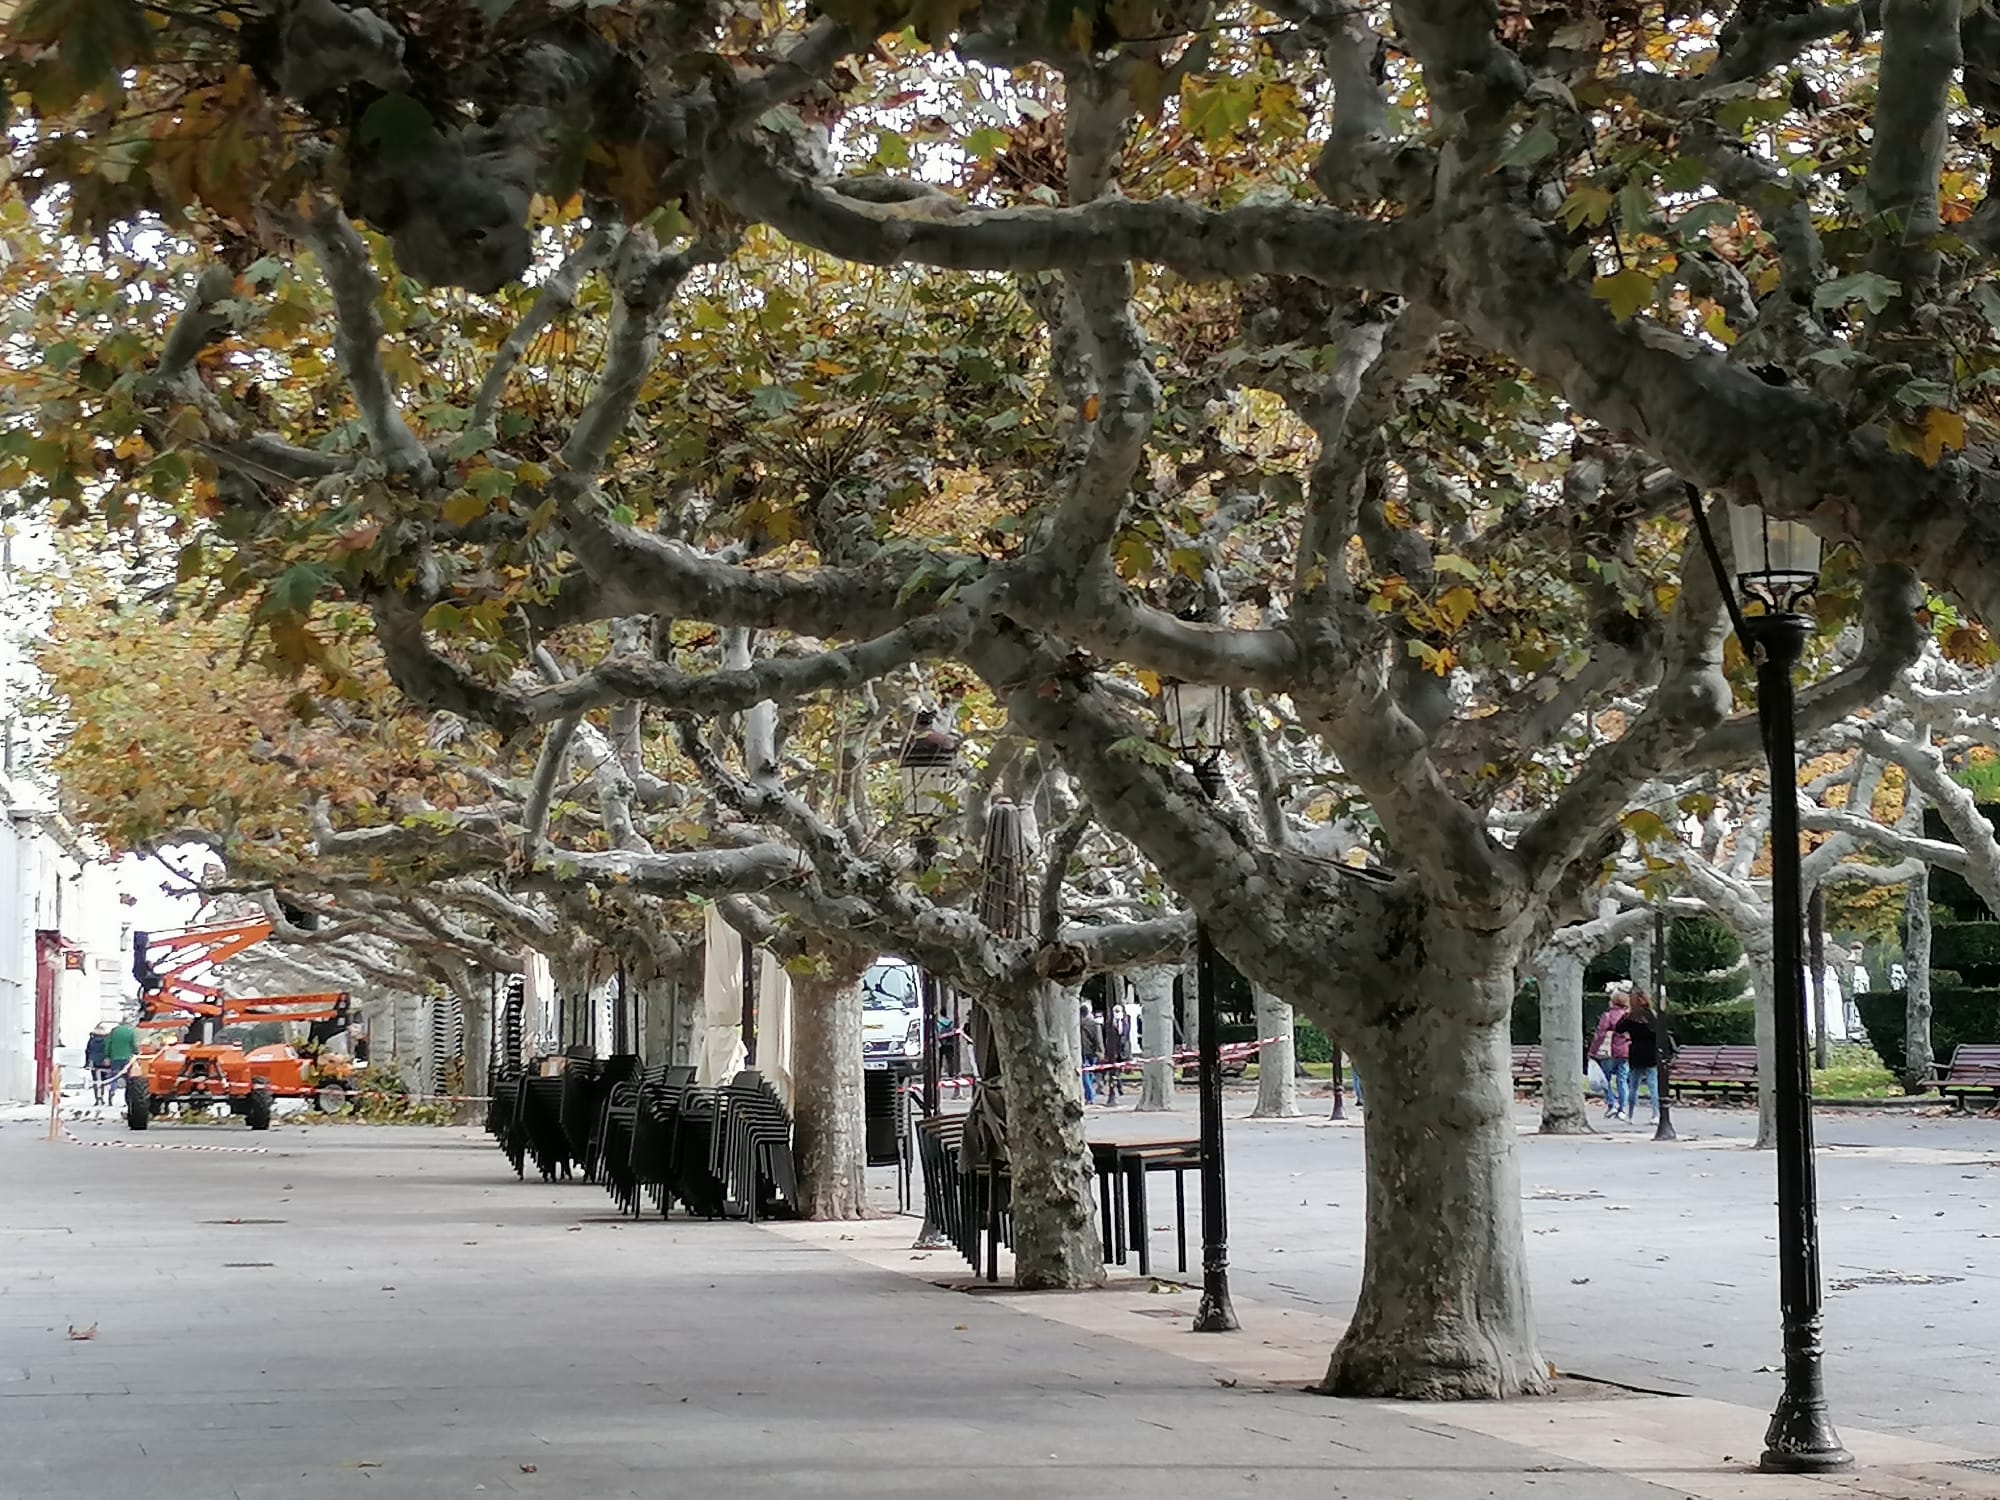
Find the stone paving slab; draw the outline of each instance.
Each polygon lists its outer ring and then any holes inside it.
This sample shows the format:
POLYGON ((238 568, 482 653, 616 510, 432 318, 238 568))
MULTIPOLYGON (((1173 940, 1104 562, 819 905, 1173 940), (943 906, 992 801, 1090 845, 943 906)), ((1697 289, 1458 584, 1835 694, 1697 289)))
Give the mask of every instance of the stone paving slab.
POLYGON ((1075 1491, 1097 1500, 1173 1494, 1315 1500, 1521 1496, 1788 1500, 1841 1487, 1879 1497, 2000 1494, 1983 1476, 1941 1467, 1957 1449, 1880 1447, 1843 1424, 1870 1466, 1849 1482, 1769 1479, 1725 1460, 1759 1411, 1656 1397, 1416 1408, 1305 1395, 1339 1330, 1339 1309, 1245 1289, 1241 1335, 1195 1336, 1185 1327, 1193 1296, 1129 1279, 1108 1291, 1052 1297, 954 1290, 969 1280, 950 1252, 911 1252, 912 1220, 774 1227, 612 1219, 597 1188, 518 1182, 474 1132, 292 1127, 273 1131, 267 1156, 81 1149, 0 1124, 0 1500, 311 1500, 355 1496, 816 1496, 1039 1497, 1075 1491))

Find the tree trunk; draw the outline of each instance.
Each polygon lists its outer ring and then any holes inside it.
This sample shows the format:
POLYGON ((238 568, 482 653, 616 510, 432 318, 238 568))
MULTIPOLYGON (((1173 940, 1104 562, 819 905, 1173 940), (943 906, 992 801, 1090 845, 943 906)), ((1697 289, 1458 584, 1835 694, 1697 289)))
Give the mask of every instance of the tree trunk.
POLYGON ((1542 1392, 1549 1376, 1535 1340, 1521 1216, 1508 1033, 1513 967, 1511 961, 1478 982, 1477 1004, 1445 1007, 1434 975, 1392 1028, 1372 1028, 1354 1035, 1368 1087, 1365 1144, 1367 1176, 1366 1248, 1361 1289, 1353 1318, 1332 1359, 1323 1388, 1329 1394, 1410 1399, 1489 1399, 1542 1392))
POLYGON ((1254 992, 1255 1012, 1259 1039, 1265 1041, 1258 1055, 1259 1083, 1258 1101, 1252 1113, 1252 1118, 1294 1118, 1300 1114, 1297 1098, 1293 1007, 1259 986, 1254 992))
POLYGON ((1589 1134, 1582 1014, 1585 966, 1582 954, 1552 945, 1539 956, 1535 967, 1540 1005, 1542 1065, 1542 1115, 1540 1131, 1545 1134, 1589 1134))
POLYGON ((464 1029, 463 1052, 463 1093, 473 1100, 482 1100, 490 1090, 490 1065, 493 1052, 492 1028, 494 1021, 491 989, 485 979, 476 979, 460 990, 464 1029))
POLYGON ((1814 1067, 1824 1072, 1830 1065, 1830 1048, 1825 977, 1825 897, 1823 888, 1815 887, 1810 896, 1807 909, 1807 959, 1814 1028, 1814 1067))
POLYGON ((1080 1079, 1075 1063, 1078 1010, 1077 991, 1042 982, 1028 995, 1015 994, 987 1005, 1000 1061, 1007 1116, 1007 1147, 1011 1176, 1016 1286, 1025 1289, 1068 1289, 1100 1285, 1104 1278, 1100 1241, 1094 1223, 1093 1181, 1085 1143, 1080 1079))
POLYGON ((1153 967, 1139 971, 1133 978, 1142 1006, 1142 1049, 1147 1061, 1142 1065, 1140 1096, 1136 1107, 1142 1111, 1166 1111, 1172 1108, 1174 1089, 1172 1056, 1174 1031, 1174 968, 1153 967))
POLYGON ((795 1153, 803 1217, 818 1220, 843 1220, 867 1217, 863 1060, 863 1008, 857 979, 861 970, 840 967, 826 976, 793 977, 793 1102, 795 1153))
POLYGON ((1775 973, 1772 954, 1745 948, 1752 974, 1753 1008, 1757 1052, 1759 1117, 1754 1149, 1770 1149, 1775 1146, 1776 1132, 1775 1116, 1777 1071, 1776 1044, 1775 973))
POLYGON ((1927 868, 1911 879, 1905 891, 1907 934, 1905 941, 1906 967, 1906 1032, 1902 1086, 1910 1093, 1917 1093, 1934 1075, 1935 1059, 1932 1029, 1932 997, 1931 974, 1932 925, 1927 868))

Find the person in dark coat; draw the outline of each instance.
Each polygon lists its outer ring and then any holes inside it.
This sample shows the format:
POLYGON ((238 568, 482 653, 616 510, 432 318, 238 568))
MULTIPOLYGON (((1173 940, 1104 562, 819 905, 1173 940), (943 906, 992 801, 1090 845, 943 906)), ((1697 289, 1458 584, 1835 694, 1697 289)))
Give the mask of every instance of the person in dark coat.
POLYGON ((1104 1056, 1103 1030, 1091 1006, 1087 1003, 1080 1005, 1080 1021, 1083 1099, 1086 1104, 1095 1103, 1095 1081, 1096 1071, 1104 1056))

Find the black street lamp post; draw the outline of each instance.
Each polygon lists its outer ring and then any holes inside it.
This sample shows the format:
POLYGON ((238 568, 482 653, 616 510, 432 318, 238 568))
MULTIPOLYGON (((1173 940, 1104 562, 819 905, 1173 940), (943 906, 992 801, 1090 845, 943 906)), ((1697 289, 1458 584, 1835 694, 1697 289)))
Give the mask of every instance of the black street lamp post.
MULTIPOLYGON (((956 811, 960 777, 959 737, 938 723, 935 710, 920 710, 897 760, 905 812, 915 824, 914 848, 922 868, 934 864, 940 849, 936 828, 956 811)), ((918 972, 922 1042, 919 1104, 926 1118, 936 1114, 941 1107, 937 1024, 941 988, 933 975, 918 972)), ((927 1185, 923 1223, 913 1249, 943 1248, 950 1243, 938 1221, 927 1185)), ((899 1104, 896 1118, 906 1120, 906 1109, 899 1104)), ((901 1137, 906 1151, 910 1135, 905 1128, 901 1137)), ((906 1084, 897 1085, 898 1098, 905 1097, 906 1084)))
MULTIPOLYGON (((1224 1141, 1214 949, 1206 922, 1197 921, 1198 1088, 1203 1251, 1203 1294, 1193 1327, 1196 1332, 1227 1332, 1239 1329, 1228 1287, 1224 1141)), ((1213 800, 1221 790, 1220 763, 1226 729, 1226 691, 1219 687, 1168 681, 1162 684, 1163 711, 1177 750, 1193 772, 1205 796, 1213 800)))
POLYGON ((1656 907, 1653 913, 1654 929, 1650 980, 1660 1046, 1655 1074, 1656 1142, 1678 1141, 1671 1111, 1671 1024, 1665 985, 1667 928, 1663 909, 1656 907))
POLYGON ((1810 620, 1797 610, 1818 586, 1819 539, 1802 523, 1774 520, 1757 508, 1729 506, 1737 582, 1746 602, 1762 606, 1762 613, 1747 616, 1739 606, 1696 493, 1691 493, 1694 516, 1739 637, 1756 664, 1759 720, 1770 773, 1776 1086, 1777 1183, 1785 1387, 1767 1430, 1760 1466, 1769 1472, 1814 1473, 1846 1469, 1853 1463, 1830 1419, 1824 1391, 1822 1351, 1823 1314, 1803 964, 1803 938, 1793 676, 1810 634, 1810 620))

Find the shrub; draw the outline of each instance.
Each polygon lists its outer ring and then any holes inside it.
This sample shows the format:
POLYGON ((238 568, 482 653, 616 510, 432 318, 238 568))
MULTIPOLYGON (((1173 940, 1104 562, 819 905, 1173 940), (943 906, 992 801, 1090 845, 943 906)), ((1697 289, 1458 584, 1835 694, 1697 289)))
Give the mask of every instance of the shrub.
POLYGON ((1746 972, 1738 972, 1715 977, 1694 974, 1674 975, 1669 978, 1668 1000, 1676 1010, 1698 1010, 1730 1005, 1741 1002, 1750 986, 1750 975, 1746 972))
POLYGON ((1332 1059, 1332 1048, 1329 1039, 1311 1021, 1297 1020, 1294 1029, 1295 1059, 1301 1063, 1329 1063, 1332 1059))
POLYGON ((1668 952, 1669 988, 1671 993, 1677 980, 1686 975, 1703 975, 1712 971, 1732 969, 1744 955, 1741 944, 1725 925, 1711 918, 1684 917, 1675 919, 1669 927, 1668 952))
MULTIPOLYGON (((1985 1044, 2000 1042, 2000 988, 1933 986, 1932 1048, 1939 1061, 1947 1061, 1960 1043, 1985 1044)), ((1900 1076, 1903 1065, 1906 1033, 1906 996, 1902 990, 1867 992, 1854 997, 1871 1045, 1885 1066, 1900 1076)))
POLYGON ((1670 1033, 1676 1044, 1682 1046, 1723 1045, 1751 1045, 1756 1041, 1753 1004, 1748 999, 1696 1009, 1682 1009, 1671 1005, 1668 1014, 1670 1033))
POLYGON ((1934 929, 1932 946, 1933 988, 1940 987, 1939 970, 1956 971, 1976 988, 2000 984, 2000 921, 1964 921, 1939 925, 1934 929))

